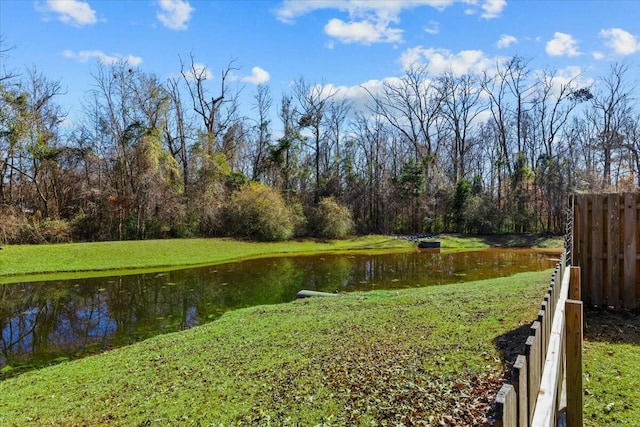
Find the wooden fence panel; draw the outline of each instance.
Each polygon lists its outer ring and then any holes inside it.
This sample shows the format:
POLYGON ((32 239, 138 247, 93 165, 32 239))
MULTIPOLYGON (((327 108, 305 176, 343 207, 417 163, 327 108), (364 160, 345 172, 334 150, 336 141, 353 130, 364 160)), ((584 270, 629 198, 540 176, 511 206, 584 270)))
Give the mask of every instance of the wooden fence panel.
MULTIPOLYGON (((563 384, 566 372, 566 381, 571 383, 566 389, 572 408, 567 408, 573 423, 577 423, 582 411, 582 386, 577 377, 581 380, 582 303, 570 300, 580 298, 582 291, 580 282, 582 270, 578 267, 568 268, 567 261, 600 258, 600 271, 608 271, 609 259, 617 263, 618 256, 609 256, 609 251, 616 247, 611 235, 602 227, 594 227, 592 211, 600 209, 600 213, 595 212, 595 223, 611 224, 609 206, 615 211, 615 204, 596 203, 595 208, 589 209, 590 199, 579 200, 573 199, 573 218, 567 226, 566 248, 553 273, 536 320, 532 323, 523 354, 518 356, 513 366, 511 384, 504 384, 496 398, 496 426, 540 426, 556 427, 559 417, 559 412, 563 404, 563 384), (604 244, 605 248, 598 251, 592 249, 604 244), (594 229, 601 233, 600 237, 595 236, 594 229), (586 222, 575 221, 584 217, 586 222), (576 306, 580 311, 578 316, 576 306)), ((609 288, 600 287, 601 299, 609 300, 609 288)), ((598 273, 598 268, 590 268, 588 274, 602 278, 602 272, 598 273)), ((640 240, 640 234, 634 238, 640 240)))
POLYGON ((581 266, 582 297, 584 302, 591 305, 610 306, 615 308, 634 309, 640 307, 640 246, 639 242, 640 236, 640 193, 625 193, 604 195, 584 194, 573 196, 573 225, 572 264, 581 266))
MULTIPOLYGON (((518 356, 513 366, 511 384, 504 384, 496 398, 496 425, 525 427, 536 425, 554 427, 562 395, 563 379, 566 363, 565 332, 564 321, 565 303, 570 286, 579 287, 580 268, 567 269, 566 262, 567 258, 564 252, 553 273, 548 290, 545 296, 537 319, 531 325, 529 335, 526 341, 524 354, 518 356), (538 418, 538 424, 534 423, 534 418, 538 418)), ((579 289, 574 289, 572 295, 579 295, 579 289)))
POLYGON ((555 427, 556 423, 558 406, 562 385, 564 371, 565 335, 565 302, 567 298, 570 283, 569 274, 565 274, 560 283, 559 298, 552 326, 549 344, 549 349, 545 357, 545 364, 541 372, 535 409, 531 417, 531 425, 536 426, 555 427))

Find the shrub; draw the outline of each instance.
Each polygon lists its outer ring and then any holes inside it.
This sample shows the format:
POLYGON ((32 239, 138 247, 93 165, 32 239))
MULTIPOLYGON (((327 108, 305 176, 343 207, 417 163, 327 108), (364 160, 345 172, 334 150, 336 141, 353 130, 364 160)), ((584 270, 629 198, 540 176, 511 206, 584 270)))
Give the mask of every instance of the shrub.
POLYGON ((41 220, 36 218, 21 222, 19 230, 18 243, 25 244, 56 243, 66 243, 71 241, 72 230, 70 225, 67 221, 59 219, 51 219, 41 220))
POLYGON ((280 194, 271 188, 256 182, 250 182, 232 194, 230 200, 223 209, 223 223, 228 235, 253 239, 263 241, 271 241, 286 240, 293 235, 295 222, 293 213, 280 194))
POLYGON ((292 213, 292 216, 294 228, 294 236, 304 236, 308 235, 308 222, 307 218, 304 213, 304 209, 301 203, 296 202, 290 203, 290 209, 292 213))
POLYGON ((339 204, 333 197, 321 199, 313 215, 313 220, 311 225, 311 229, 317 237, 331 239, 342 239, 346 237, 352 232, 354 225, 351 212, 348 207, 339 204))
POLYGON ((108 234, 107 227, 103 226, 103 222, 98 218, 92 216, 81 211, 72 218, 70 222, 73 240, 78 241, 92 241, 107 240, 108 234))
POLYGON ((20 228, 23 221, 17 216, 16 209, 6 206, 0 206, 0 243, 7 244, 11 244, 20 243, 18 239, 20 232, 20 228))
POLYGON ((7 244, 27 244, 50 243, 62 243, 71 241, 72 230, 70 225, 67 221, 59 219, 42 219, 39 213, 26 215, 16 208, 5 206, 0 206, 0 243, 7 244))

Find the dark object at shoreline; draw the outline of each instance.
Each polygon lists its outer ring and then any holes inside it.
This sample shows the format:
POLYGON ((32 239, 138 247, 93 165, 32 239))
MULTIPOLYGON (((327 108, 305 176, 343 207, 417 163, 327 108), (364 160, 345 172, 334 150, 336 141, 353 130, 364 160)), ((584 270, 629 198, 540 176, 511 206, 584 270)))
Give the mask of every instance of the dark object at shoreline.
POLYGON ((441 246, 441 242, 439 241, 419 241, 418 243, 418 247, 422 249, 436 248, 440 248, 441 246))

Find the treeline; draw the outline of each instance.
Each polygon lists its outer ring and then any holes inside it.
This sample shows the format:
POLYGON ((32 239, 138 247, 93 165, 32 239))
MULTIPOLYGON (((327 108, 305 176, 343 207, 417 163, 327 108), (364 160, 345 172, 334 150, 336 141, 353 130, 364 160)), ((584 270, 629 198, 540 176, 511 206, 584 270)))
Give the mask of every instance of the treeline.
POLYGON ((7 243, 81 240, 101 240, 230 235, 271 241, 298 236, 340 237, 350 233, 407 233, 451 231, 475 233, 526 232, 562 232, 567 199, 570 192, 625 190, 640 186, 640 111, 634 102, 637 85, 627 63, 614 63, 607 74, 587 86, 580 86, 581 76, 566 77, 557 72, 533 70, 528 61, 518 56, 498 62, 485 74, 429 74, 427 67, 414 67, 399 78, 384 80, 379 87, 363 87, 369 101, 360 109, 335 87, 312 84, 301 77, 276 101, 267 85, 257 86, 250 105, 240 106, 240 84, 232 78, 235 70, 232 62, 214 79, 192 57, 181 63, 181 75, 162 82, 156 75, 125 64, 99 65, 93 75, 94 84, 85 99, 83 120, 67 125, 59 100, 63 95, 62 82, 50 80, 36 69, 21 74, 5 72, 0 77, 0 241, 7 243), (277 123, 272 123, 272 111, 277 111, 277 123))

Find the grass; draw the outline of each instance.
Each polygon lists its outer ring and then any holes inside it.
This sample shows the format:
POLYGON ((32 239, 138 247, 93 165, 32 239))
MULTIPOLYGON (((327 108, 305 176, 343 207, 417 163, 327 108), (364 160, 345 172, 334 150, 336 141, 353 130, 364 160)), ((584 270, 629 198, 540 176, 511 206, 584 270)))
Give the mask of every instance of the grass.
POLYGON ((407 290, 349 294, 334 298, 306 299, 287 304, 248 308, 227 313, 217 321, 184 332, 165 335, 107 353, 42 369, 0 382, 0 425, 112 426, 121 425, 267 425, 410 425, 419 423, 468 425, 484 423, 506 368, 498 344, 511 332, 532 321, 549 280, 550 270, 482 281, 407 290))
POLYGON ((626 312, 615 313, 591 311, 585 313, 584 367, 583 365, 585 395, 583 396, 585 420, 585 426, 625 426, 640 425, 640 376, 637 371, 640 366, 640 315, 626 312))
MULTIPOLYGON (((262 256, 324 251, 365 250, 407 250, 414 247, 409 241, 385 236, 366 236, 345 240, 321 242, 309 240, 272 243, 261 243, 247 242, 228 239, 180 239, 108 242, 41 245, 5 245, 0 253, 0 283, 5 283, 29 280, 47 280, 47 274, 54 274, 56 279, 66 278, 61 273, 81 273, 82 277, 94 275, 122 273, 128 270, 136 270, 172 268, 225 262, 262 256)), ((70 278, 75 274, 66 274, 70 278)))

